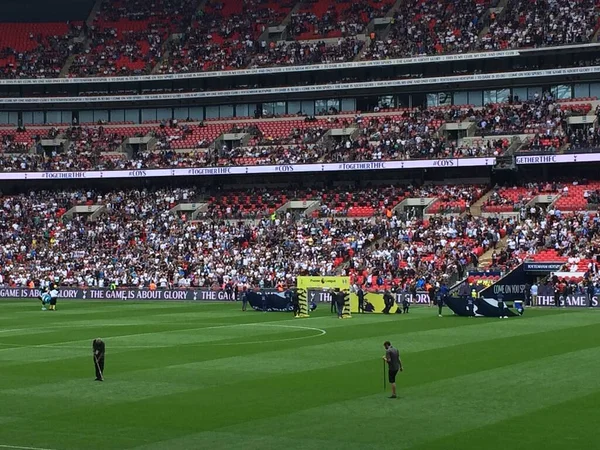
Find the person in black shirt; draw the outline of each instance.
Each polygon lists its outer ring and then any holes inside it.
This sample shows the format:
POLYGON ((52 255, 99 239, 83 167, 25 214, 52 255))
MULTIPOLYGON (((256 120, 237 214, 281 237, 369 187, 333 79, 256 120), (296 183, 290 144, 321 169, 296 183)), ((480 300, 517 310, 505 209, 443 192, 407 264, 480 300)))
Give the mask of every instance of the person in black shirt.
POLYGON ((345 293, 342 291, 338 289, 337 288, 334 297, 337 304, 337 308, 338 318, 343 318, 343 315, 345 303, 345 293))
POLYGON ((291 299, 293 310, 294 316, 297 317, 300 315, 300 299, 299 294, 297 290, 291 290, 291 299))
POLYGON ((499 311, 499 316, 502 320, 502 318, 506 318, 504 308, 505 310, 505 306, 503 298, 503 295, 500 291, 497 295, 497 299, 499 311))
POLYGON ((396 386, 396 376, 399 371, 403 371, 403 368, 399 353, 397 349, 393 347, 389 341, 384 342, 384 346, 386 353, 383 357, 384 361, 386 361, 388 366, 388 380, 392 388, 392 394, 389 398, 397 399, 396 386))
POLYGON ((93 341, 93 355, 96 377, 96 381, 104 381, 103 376, 104 371, 105 351, 105 344, 102 339, 98 338, 93 341))
POLYGON ((560 286, 558 282, 557 281, 554 285, 554 306, 556 307, 560 307, 560 299, 561 293, 560 286))
POLYGON ((467 313, 469 317, 473 317, 475 316, 474 309, 474 299, 472 296, 468 296, 466 300, 467 302, 467 313))
POLYGON ((593 304, 593 300, 595 293, 595 288, 594 284, 590 281, 588 281, 586 289, 587 292, 588 302, 587 306, 592 308, 593 304))
POLYGON ((362 288, 359 285, 357 293, 358 301, 358 312, 360 313, 364 313, 365 294, 362 288))
POLYGON ((403 313, 407 314, 409 311, 410 302, 409 301, 409 294, 406 292, 405 291, 402 299, 403 313))
POLYGON ((333 313, 337 313, 337 295, 339 291, 339 288, 335 288, 331 293, 331 297, 330 312, 333 313))
POLYGON ((386 289, 383 296, 384 304, 385 306, 383 312, 385 314, 389 314, 391 309, 393 306, 395 301, 394 297, 390 292, 390 291, 386 289))

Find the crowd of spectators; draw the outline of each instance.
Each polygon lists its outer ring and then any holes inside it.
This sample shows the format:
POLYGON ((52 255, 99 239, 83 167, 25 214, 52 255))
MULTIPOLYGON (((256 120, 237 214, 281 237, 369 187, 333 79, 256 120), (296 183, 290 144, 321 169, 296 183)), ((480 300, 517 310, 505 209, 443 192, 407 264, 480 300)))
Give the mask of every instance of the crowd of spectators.
MULTIPOLYGON (((82 30, 82 23, 70 23, 68 24, 59 24, 54 32, 28 31, 27 44, 20 48, 16 46, 4 45, 0 38, 0 78, 57 78, 69 56, 78 51, 79 46, 73 39, 79 36, 82 30)), ((48 24, 50 29, 56 24, 48 24)), ((38 28, 33 24, 32 30, 38 28)))
POLYGON ((354 38, 341 38, 340 36, 335 44, 328 44, 323 41, 310 41, 306 42, 288 41, 281 41, 267 46, 265 42, 255 57, 250 67, 254 68, 272 66, 304 65, 313 64, 345 62, 354 60, 360 52, 364 44, 363 40, 358 40, 354 38))
MULTIPOLYGON (((463 278, 470 267, 477 267, 482 253, 493 251, 490 270, 505 270, 545 252, 565 263, 565 271, 579 272, 584 262, 597 256, 600 233, 600 220, 591 213, 564 214, 555 209, 534 208, 518 218, 475 217, 468 214, 453 217, 436 215, 424 221, 408 211, 392 211, 403 198, 436 196, 441 202, 474 201, 484 190, 478 186, 409 186, 268 189, 200 191, 194 187, 114 190, 105 191, 85 189, 28 192, 0 196, 0 265, 5 282, 24 286, 28 281, 59 277, 64 284, 83 286, 147 286, 152 282, 162 287, 269 287, 293 284, 296 276, 345 274, 370 289, 395 287, 405 289, 424 280, 430 283, 448 283, 463 278), (273 213, 291 199, 314 199, 322 203, 318 213, 306 215, 292 210, 273 213), (179 203, 207 203, 195 221, 186 213, 170 211, 179 203), (371 201, 372 212, 368 217, 350 218, 350 206, 364 199, 371 201), (104 207, 93 221, 88 214, 66 214, 74 205, 100 205, 104 207), (496 247, 506 235, 506 246, 496 247)), ((562 190, 562 184, 529 184, 523 197, 562 190)), ((599 192, 589 191, 588 200, 600 197, 599 192)), ((500 196, 493 196, 491 201, 502 201, 500 196)))
POLYGON ((509 223, 493 219, 485 219, 468 216, 457 218, 435 217, 426 222, 418 219, 405 220, 395 216, 386 221, 382 239, 365 251, 354 256, 350 261, 349 273, 358 278, 366 280, 367 287, 375 287, 373 281, 381 286, 394 286, 405 289, 414 282, 426 280, 435 283, 447 283, 463 277, 469 267, 477 266, 479 258, 483 253, 497 244, 499 235, 507 229, 509 223))
MULTIPOLYGON (((201 9, 195 0, 160 0, 156 2, 110 0, 103 3, 91 26, 68 24, 68 30, 54 33, 32 33, 29 39, 35 43, 22 49, 10 44, 0 47, 0 76, 7 78, 57 77, 70 55, 76 55, 70 66, 69 76, 107 76, 149 74, 156 66, 159 73, 172 73, 350 61, 358 57, 363 49, 363 38, 357 36, 366 33, 366 27, 373 19, 386 16, 394 1, 362 1, 302 2, 299 9, 291 14, 287 30, 291 39, 272 43, 262 36, 268 27, 281 24, 298 2, 230 1, 208 1, 201 9), (84 38, 81 46, 74 38, 80 35, 84 38), (338 39, 337 43, 322 42, 328 39, 338 39)), ((492 9, 498 2, 494 0, 462 0, 443 4, 429 0, 411 0, 395 11, 389 31, 371 35, 368 46, 361 57, 367 59, 383 59, 428 55, 587 43, 591 41, 598 28, 600 15, 593 0, 574 2, 567 0, 547 0, 527 2, 512 0, 499 12, 492 9)))
POLYGON ((88 44, 85 50, 77 55, 70 68, 70 76, 84 77, 89 76, 122 76, 148 74, 162 57, 163 46, 172 33, 182 32, 196 11, 196 2, 192 0, 160 0, 153 2, 111 0, 103 3, 92 26, 88 30, 88 44))
POLYGON ((446 53, 462 53, 476 50, 478 43, 478 36, 485 26, 485 14, 492 5, 489 1, 478 2, 470 0, 461 0, 443 5, 433 1, 411 0, 396 12, 390 32, 385 38, 372 40, 370 46, 365 54, 365 58, 375 60, 380 59, 400 58, 421 55, 430 55, 446 53))
POLYGON ((545 250, 552 250, 559 256, 565 258, 580 258, 589 259, 594 257, 595 245, 600 234, 600 224, 597 217, 589 213, 574 213, 564 214, 556 210, 540 211, 529 215, 515 228, 514 238, 508 240, 507 245, 510 250, 520 252, 523 258, 532 257, 537 252, 545 250))
POLYGON ((497 18, 495 14, 490 15, 488 32, 483 36, 478 44, 478 49, 485 51, 532 47, 555 46, 590 42, 598 27, 600 15, 593 0, 583 0, 575 2, 568 0, 547 0, 522 2, 517 0, 509 0, 503 11, 497 18))
POLYGON ((24 142, 17 140, 15 134, 8 133, 6 134, 0 135, 0 143, 1 153, 26 153, 30 151, 32 143, 28 142, 24 142))
MULTIPOLYGON (((27 281, 58 277, 67 285, 108 286, 112 281, 121 286, 147 286, 151 281, 160 286, 222 286, 230 282, 255 286, 272 286, 277 282, 291 282, 293 277, 303 274, 330 275, 346 259, 365 248, 381 233, 381 225, 372 219, 352 220, 343 218, 322 220, 285 214, 273 218, 265 216, 252 222, 226 221, 229 206, 224 202, 222 193, 213 197, 211 207, 204 220, 192 220, 184 214, 173 214, 169 211, 179 203, 199 201, 200 197, 194 187, 173 189, 96 191, 92 190, 54 191, 40 191, 17 195, 6 195, 1 198, 0 239, 3 245, 0 254, 0 265, 6 282, 24 285, 27 281), (104 205, 105 210, 95 221, 83 214, 66 218, 65 214, 73 205, 104 205)), ((269 192, 257 192, 244 194, 254 198, 260 196, 268 204, 269 192)))
POLYGON ((142 75, 148 74, 154 65, 158 63, 162 55, 162 47, 166 34, 164 30, 126 31, 121 32, 113 28, 96 30, 92 28, 90 34, 93 44, 89 49, 77 55, 70 68, 70 76, 77 77, 84 77, 88 76, 95 77, 142 75))
POLYGON ((73 170, 216 166, 332 162, 352 162, 501 156, 515 141, 505 135, 522 134, 520 152, 590 151, 600 146, 600 130, 593 124, 580 128, 568 124, 568 117, 589 113, 592 103, 556 102, 551 95, 545 93, 525 102, 514 99, 505 104, 487 104, 482 107, 462 106, 443 108, 421 108, 380 112, 375 115, 358 113, 337 115, 337 111, 327 111, 328 118, 301 116, 263 122, 243 121, 239 125, 223 123, 201 124, 176 123, 123 128, 107 125, 76 126, 64 129, 42 129, 27 133, 5 129, 0 136, 2 167, 6 170, 73 170), (451 139, 449 132, 439 130, 444 123, 473 121, 478 137, 460 140, 451 139), (149 147, 129 154, 121 152, 121 146, 127 136, 137 131, 139 136, 147 135, 153 137, 149 147), (60 146, 44 152, 38 149, 37 155, 28 154, 37 140, 43 133, 47 139, 62 138, 69 142, 69 146, 60 146), (214 146, 215 139, 225 132, 249 134, 249 141, 214 146), (330 129, 347 130, 340 136, 327 135, 330 129))
POLYGON ((478 135, 507 135, 534 132, 548 136, 563 135, 569 117, 579 115, 585 115, 592 105, 575 105, 557 102, 550 93, 545 92, 541 95, 536 93, 531 100, 522 101, 517 98, 510 98, 508 103, 491 103, 478 108, 452 108, 448 114, 448 121, 470 121, 476 123, 478 135))
POLYGON ((297 39, 333 38, 343 36, 355 36, 364 32, 366 26, 374 18, 383 17, 393 4, 390 0, 380 1, 367 1, 355 2, 345 0, 328 3, 315 1, 304 2, 300 10, 292 14, 289 26, 290 33, 297 39))
POLYGON ((208 2, 203 12, 198 14, 190 24, 182 30, 181 35, 170 41, 168 45, 168 56, 159 67, 160 73, 171 73, 232 70, 247 68, 256 54, 267 53, 266 41, 258 39, 268 26, 278 24, 294 6, 288 2, 277 4, 265 4, 257 0, 251 0, 237 3, 208 2))

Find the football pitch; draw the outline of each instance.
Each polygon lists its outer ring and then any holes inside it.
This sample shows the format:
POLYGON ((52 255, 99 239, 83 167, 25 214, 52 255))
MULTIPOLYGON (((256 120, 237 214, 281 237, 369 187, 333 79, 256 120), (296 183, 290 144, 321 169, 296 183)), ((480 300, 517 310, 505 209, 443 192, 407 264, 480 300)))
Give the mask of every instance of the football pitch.
POLYGON ((528 310, 524 317, 506 320, 447 316, 438 319, 436 308, 413 308, 408 315, 357 315, 341 321, 329 314, 329 305, 320 305, 309 319, 293 319, 291 313, 240 312, 240 304, 191 303, 59 302, 57 312, 41 311, 39 302, 29 300, 0 302, 0 449, 94 450, 99 449, 327 449, 447 449, 594 449, 600 441, 600 313, 588 310, 528 310), (383 384, 383 341, 390 340, 400 351, 406 371, 398 375, 398 399, 388 399, 383 384), (105 382, 95 382, 91 341, 98 336, 106 341, 105 382))

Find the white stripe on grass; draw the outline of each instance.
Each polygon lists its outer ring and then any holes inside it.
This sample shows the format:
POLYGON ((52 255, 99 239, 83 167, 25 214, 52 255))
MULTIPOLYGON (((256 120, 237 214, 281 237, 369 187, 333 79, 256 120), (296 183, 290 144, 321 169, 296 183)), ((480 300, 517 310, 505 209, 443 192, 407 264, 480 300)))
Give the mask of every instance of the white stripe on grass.
MULTIPOLYGON (((120 340, 124 338, 153 335, 160 335, 166 333, 170 333, 196 331, 222 329, 244 327, 258 327, 262 326, 267 327, 306 330, 316 332, 306 336, 299 336, 287 338, 269 339, 250 341, 244 341, 229 343, 221 343, 213 341, 232 339, 231 335, 221 337, 212 341, 186 343, 187 346, 204 345, 239 345, 258 344, 307 339, 318 337, 325 335, 327 331, 320 328, 295 325, 270 323, 255 323, 233 324, 172 330, 168 330, 124 335, 116 335, 105 338, 106 341, 120 340)), ((46 344, 40 344, 30 345, 7 343, 0 343, 0 346, 5 346, 10 348, 0 349, 0 352, 5 352, 13 349, 32 348, 76 349, 81 349, 90 347, 88 343, 76 346, 62 345, 83 342, 82 340, 75 340, 73 341, 65 341, 46 344)), ((125 345, 117 343, 113 345, 117 349, 121 348, 128 349, 161 348, 166 348, 172 345, 125 345)), ((209 336, 212 339, 218 336, 209 336)))
POLYGON ((20 446, 4 444, 0 444, 0 448, 8 449, 27 450, 56 450, 54 449, 44 448, 40 447, 20 446))

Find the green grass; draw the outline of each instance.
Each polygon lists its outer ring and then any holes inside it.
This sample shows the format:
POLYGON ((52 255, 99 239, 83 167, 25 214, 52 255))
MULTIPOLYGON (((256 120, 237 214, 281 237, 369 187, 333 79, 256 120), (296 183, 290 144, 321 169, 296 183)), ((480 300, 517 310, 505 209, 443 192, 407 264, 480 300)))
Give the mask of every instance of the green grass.
POLYGON ((365 315, 337 321, 323 305, 310 319, 294 320, 290 314, 239 312, 239 305, 199 303, 60 302, 58 312, 41 312, 33 300, 0 303, 0 448, 86 449, 328 449, 441 449, 596 449, 600 436, 596 422, 600 407, 600 313, 588 310, 528 310, 525 317, 506 320, 439 317, 433 308, 414 308, 408 316, 365 315), (401 351, 406 371, 399 375, 399 400, 390 400, 383 391, 382 342, 389 338, 401 351), (95 383, 90 341, 99 336, 107 342, 105 383, 95 383))

